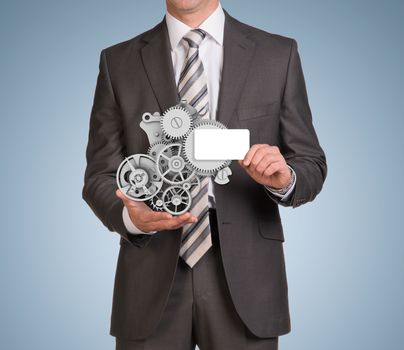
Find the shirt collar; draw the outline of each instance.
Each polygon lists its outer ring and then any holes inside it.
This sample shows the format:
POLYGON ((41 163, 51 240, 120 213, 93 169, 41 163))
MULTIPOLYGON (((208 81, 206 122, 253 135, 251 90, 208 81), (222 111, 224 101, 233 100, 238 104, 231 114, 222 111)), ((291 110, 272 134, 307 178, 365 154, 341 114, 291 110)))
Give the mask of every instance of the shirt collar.
MULTIPOLYGON (((223 45, 223 38, 225 17, 224 12, 219 1, 218 7, 215 10, 199 27, 208 33, 219 45, 223 45)), ((177 46, 183 37, 186 33, 193 29, 173 16, 166 10, 166 14, 165 18, 168 30, 169 37, 172 51, 177 47, 177 46)))

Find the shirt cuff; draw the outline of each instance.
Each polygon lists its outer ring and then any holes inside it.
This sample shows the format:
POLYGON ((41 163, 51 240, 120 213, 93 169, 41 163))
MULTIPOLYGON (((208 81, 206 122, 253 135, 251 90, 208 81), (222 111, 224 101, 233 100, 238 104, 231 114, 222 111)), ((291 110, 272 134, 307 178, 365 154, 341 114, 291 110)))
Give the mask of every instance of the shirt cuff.
POLYGON ((280 200, 283 201, 287 201, 291 194, 292 194, 295 187, 296 181, 296 174, 294 170, 291 166, 288 165, 288 166, 292 173, 292 179, 290 184, 286 187, 282 189, 275 189, 269 186, 264 185, 266 189, 274 195, 281 198, 280 200))
POLYGON ((127 209, 125 205, 122 212, 122 216, 124 224, 129 233, 134 234, 144 234, 151 235, 157 232, 158 231, 145 232, 136 227, 136 225, 134 225, 130 217, 127 209))

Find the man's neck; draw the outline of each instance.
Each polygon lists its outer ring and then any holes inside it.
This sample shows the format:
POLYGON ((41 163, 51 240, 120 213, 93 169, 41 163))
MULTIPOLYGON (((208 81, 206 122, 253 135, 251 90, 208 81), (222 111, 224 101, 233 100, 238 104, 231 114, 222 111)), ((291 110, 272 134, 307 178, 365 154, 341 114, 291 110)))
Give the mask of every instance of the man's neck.
POLYGON ((180 10, 173 8, 167 1, 167 11, 174 17, 187 25, 192 28, 198 28, 217 8, 220 2, 216 1, 211 1, 206 5, 190 10, 180 10))

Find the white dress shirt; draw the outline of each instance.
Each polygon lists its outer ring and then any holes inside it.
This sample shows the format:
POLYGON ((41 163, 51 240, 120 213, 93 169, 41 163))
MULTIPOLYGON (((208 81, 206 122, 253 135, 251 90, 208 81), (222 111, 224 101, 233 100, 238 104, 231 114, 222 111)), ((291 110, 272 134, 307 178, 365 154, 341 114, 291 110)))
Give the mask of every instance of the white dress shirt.
MULTIPOLYGON (((209 101, 209 110, 211 119, 216 119, 217 106, 223 61, 223 40, 225 16, 220 3, 216 9, 199 27, 208 34, 199 46, 199 56, 203 64, 204 70, 207 80, 207 85, 209 101)), ((188 50, 188 45, 182 38, 193 28, 177 19, 167 11, 165 16, 171 47, 171 54, 175 77, 176 86, 177 85, 188 50)), ((125 226, 130 233, 137 234, 151 234, 156 232, 144 232, 138 229, 132 222, 127 211, 126 207, 123 208, 123 218, 125 226)), ((294 190, 295 180, 293 186, 284 194, 273 192, 269 187, 265 186, 273 194, 280 197, 284 202, 294 190)), ((208 195, 214 199, 214 187, 212 177, 210 177, 208 188, 208 195)), ((210 200, 208 205, 213 206, 210 200)), ((293 173, 293 168, 289 167, 293 173)))

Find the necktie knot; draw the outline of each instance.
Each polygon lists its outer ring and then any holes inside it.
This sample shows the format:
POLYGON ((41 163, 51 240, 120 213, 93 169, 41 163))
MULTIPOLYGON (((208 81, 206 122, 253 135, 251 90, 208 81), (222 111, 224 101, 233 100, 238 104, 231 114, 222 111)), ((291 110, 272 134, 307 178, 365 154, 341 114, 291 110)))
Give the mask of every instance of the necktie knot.
POLYGON ((193 29, 188 32, 183 38, 188 44, 190 48, 199 48, 199 46, 203 40, 206 36, 207 33, 203 30, 198 28, 197 29, 193 29))

